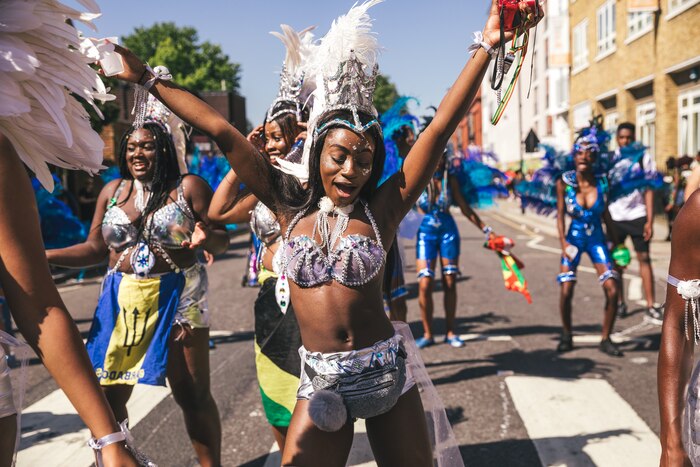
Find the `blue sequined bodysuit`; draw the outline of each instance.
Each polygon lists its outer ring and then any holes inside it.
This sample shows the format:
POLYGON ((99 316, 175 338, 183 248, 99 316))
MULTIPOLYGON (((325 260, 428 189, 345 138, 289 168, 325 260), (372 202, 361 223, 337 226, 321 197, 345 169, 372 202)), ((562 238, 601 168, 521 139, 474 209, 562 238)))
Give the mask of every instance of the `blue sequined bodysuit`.
MULTIPOLYGON (((426 214, 418 230, 416 248, 416 256, 418 260, 434 261, 438 255, 443 259, 457 262, 460 252, 460 238, 456 223, 449 211, 453 201, 453 196, 449 184, 449 175, 448 170, 436 172, 435 177, 441 181, 441 188, 439 195, 429 188, 424 191, 417 202, 417 206, 426 214)), ((419 271, 419 276, 429 274, 434 275, 430 269, 425 271, 419 271)), ((456 265, 454 271, 456 272, 456 265)))
POLYGON ((578 185, 575 171, 568 171, 561 176, 566 185, 564 196, 566 211, 572 219, 566 237, 566 241, 577 248, 578 252, 572 260, 562 257, 562 265, 566 266, 575 273, 582 255, 585 251, 593 263, 605 264, 612 271, 612 261, 607 247, 607 243, 601 220, 606 207, 607 192, 608 188, 605 178, 597 177, 597 197, 595 203, 590 208, 586 209, 579 204, 576 196, 578 185))

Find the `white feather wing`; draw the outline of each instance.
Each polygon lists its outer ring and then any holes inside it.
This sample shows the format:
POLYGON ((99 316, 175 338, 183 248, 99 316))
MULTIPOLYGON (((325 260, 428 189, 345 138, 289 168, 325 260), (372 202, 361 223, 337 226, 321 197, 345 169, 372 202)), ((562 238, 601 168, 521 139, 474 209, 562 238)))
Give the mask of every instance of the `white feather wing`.
POLYGON ((80 21, 94 29, 91 21, 100 15, 99 6, 92 0, 77 0, 89 11, 81 12, 62 4, 56 0, 0 0, 0 130, 12 143, 21 158, 47 189, 53 190, 53 182, 47 164, 95 173, 102 168, 104 142, 91 127, 88 114, 74 96, 79 96, 94 107, 96 98, 107 100, 111 98, 99 76, 88 64, 94 59, 82 54, 78 31, 66 21, 80 21))

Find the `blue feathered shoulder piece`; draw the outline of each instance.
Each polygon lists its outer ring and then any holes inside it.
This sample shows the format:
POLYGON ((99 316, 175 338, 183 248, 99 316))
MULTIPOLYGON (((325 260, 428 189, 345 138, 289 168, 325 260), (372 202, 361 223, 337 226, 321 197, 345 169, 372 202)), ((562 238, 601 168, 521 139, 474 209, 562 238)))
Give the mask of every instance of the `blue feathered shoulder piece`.
POLYGON ((557 152, 553 147, 546 145, 539 145, 545 152, 542 158, 542 167, 535 171, 530 181, 523 180, 515 186, 515 192, 520 199, 523 207, 531 209, 540 214, 547 215, 555 213, 557 200, 556 191, 556 182, 566 172, 574 170, 573 158, 571 153, 557 152))
POLYGON ((507 197, 508 193, 505 183, 506 177, 504 173, 486 163, 487 159, 497 160, 494 154, 484 153, 476 146, 471 147, 466 151, 453 151, 450 144, 447 155, 450 174, 455 175, 459 183, 461 193, 467 202, 474 208, 484 209, 494 206, 496 197, 507 197))
POLYGON ((87 228, 73 212, 67 204, 57 198, 63 194, 63 188, 58 178, 53 174, 54 186, 54 191, 51 193, 46 190, 36 178, 31 178, 39 213, 42 238, 46 249, 63 248, 83 242, 87 235, 87 228))
POLYGON ((193 154, 188 164, 188 169, 189 173, 198 175, 207 181, 213 190, 217 188, 230 169, 230 166, 226 158, 222 155, 207 156, 200 153, 199 148, 195 147, 193 154))
POLYGON ((396 101, 389 109, 380 116, 380 121, 382 128, 386 155, 383 173, 379 185, 387 179, 400 170, 403 161, 399 153, 397 142, 398 139, 404 136, 405 128, 411 129, 416 137, 419 133, 420 123, 418 117, 408 112, 408 104, 412 101, 419 105, 419 101, 415 98, 407 96, 401 96, 396 101))
POLYGON ((646 148, 642 145, 638 143, 634 143, 623 148, 616 152, 610 153, 610 167, 607 172, 607 176, 610 186, 610 200, 613 201, 630 194, 638 190, 657 190, 663 187, 664 183, 662 174, 655 170, 649 161, 645 161, 646 148))

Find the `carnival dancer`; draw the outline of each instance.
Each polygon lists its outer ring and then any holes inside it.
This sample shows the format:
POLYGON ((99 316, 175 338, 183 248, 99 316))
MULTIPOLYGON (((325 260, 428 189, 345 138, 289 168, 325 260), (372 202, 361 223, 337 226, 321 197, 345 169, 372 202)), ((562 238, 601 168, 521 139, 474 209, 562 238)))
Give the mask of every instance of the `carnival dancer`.
POLYGON ((599 276, 598 281, 603 287, 606 299, 600 351, 614 357, 620 357, 624 354, 610 338, 615 320, 618 289, 618 275, 614 269, 602 223, 605 222, 608 234, 613 240, 614 245, 618 243, 607 206, 608 200, 608 182, 604 176, 596 176, 595 169, 596 159, 606 152, 609 135, 593 123, 589 128, 582 130, 575 142, 573 152, 575 170, 566 172, 556 181, 557 199, 557 225, 562 252, 560 273, 556 278, 561 286, 560 299, 560 311, 563 329, 557 349, 558 353, 573 350, 572 325, 572 305, 574 289, 577 280, 576 271, 584 251, 588 254, 599 276), (572 219, 568 230, 565 234, 565 219, 567 213, 572 219))
MULTIPOLYGON (((90 444, 96 450, 97 466, 122 466, 151 465, 145 457, 134 458, 125 444, 131 442, 125 427, 118 424, 97 382, 79 333, 54 284, 45 258, 36 203, 24 163, 33 171, 48 191, 53 189, 53 181, 47 163, 67 168, 81 169, 93 174, 101 168, 103 143, 98 134, 91 129, 87 114, 76 97, 93 106, 96 99, 105 100, 110 98, 101 80, 88 63, 100 58, 101 53, 89 40, 83 41, 74 25, 82 22, 93 28, 91 21, 99 15, 99 7, 93 2, 81 2, 89 11, 81 12, 55 1, 32 0, 24 2, 6 2, 0 9, 0 22, 3 26, 0 66, 0 217, 0 277, 7 301, 18 329, 35 351, 95 437, 90 444)), ((18 407, 14 406, 8 372, 5 366, 0 370, 0 465, 11 465, 18 432, 13 426, 18 407)), ((10 336, 2 334, 0 340, 3 344, 17 344, 10 336)), ((0 355, 0 367, 5 361, 4 355, 0 355)))
POLYGON ((49 263, 67 267, 85 267, 109 259, 109 270, 105 277, 87 345, 94 370, 118 420, 127 420, 126 404, 136 383, 164 385, 167 376, 175 400, 183 411, 186 427, 201 466, 220 466, 221 428, 216 404, 210 392, 209 371, 209 321, 207 305, 207 276, 203 265, 197 262, 196 251, 200 247, 213 254, 223 252, 229 243, 224 227, 209 222, 207 212, 212 193, 208 184, 198 176, 180 174, 177 152, 170 131, 176 126, 168 109, 153 98, 147 105, 137 91, 136 118, 133 126, 122 136, 118 158, 121 177, 107 184, 100 192, 90 231, 86 242, 71 247, 46 251, 49 263))
MULTIPOLYGON (((308 163, 308 187, 304 187, 296 177, 277 171, 234 127, 201 100, 165 79, 161 73, 152 74, 136 56, 119 47, 126 63, 121 79, 153 83, 149 90, 185 120, 212 136, 225 154, 236 173, 265 205, 275 206, 283 233, 282 266, 278 283, 289 288, 302 335, 302 379, 282 458, 283 465, 326 466, 345 465, 353 438, 353 418, 366 418, 368 435, 379 465, 434 466, 424 409, 441 427, 449 427, 443 407, 430 397, 424 405, 420 396, 438 396, 428 383, 420 393, 414 381, 430 382, 405 323, 395 330, 383 311, 381 281, 387 247, 381 240, 392 238, 405 214, 411 208, 435 171, 447 142, 477 92, 488 65, 489 51, 501 39, 498 2, 493 1, 483 37, 479 35, 477 50, 443 100, 436 116, 406 157, 402 170, 377 189, 385 158, 380 126, 371 99, 376 74, 377 38, 371 31, 367 9, 379 2, 375 0, 354 6, 347 15, 337 19, 315 53, 313 70, 318 83, 302 162, 308 163)), ((438 430, 434 432, 438 465, 463 465, 453 435, 438 430)), ((525 30, 542 18, 522 3, 525 30)))
MULTIPOLYGON (((412 100, 418 102, 414 97, 401 96, 389 109, 380 116, 386 155, 385 163, 380 185, 400 170, 404 159, 414 145, 419 132, 419 119, 407 111, 407 104, 412 100)), ((385 299, 391 320, 405 322, 407 317, 407 310, 406 297, 408 293, 405 284, 403 265, 405 261, 403 254, 404 248, 402 238, 406 236, 411 239, 416 232, 406 233, 412 230, 411 225, 416 224, 416 219, 419 215, 414 211, 410 211, 408 216, 401 223, 386 259, 393 265, 385 269, 384 287, 385 291, 385 299)))
MULTIPOLYGON (((646 317, 660 325, 663 317, 662 309, 655 303, 655 296, 653 272, 650 255, 650 245, 653 234, 653 190, 641 188, 610 202, 609 211, 620 241, 623 245, 626 238, 631 237, 639 264, 639 270, 647 304, 646 317)), ((616 137, 619 148, 616 150, 615 157, 621 157, 621 149, 634 144, 635 140, 635 125, 626 121, 617 126, 616 137)), ((617 311, 619 317, 627 316, 627 306, 624 295, 623 267, 616 266, 616 270, 620 277, 618 284, 619 289, 617 311)), ((648 152, 644 150, 644 155, 633 168, 652 174, 656 174, 655 162, 648 152)))
POLYGON ((419 303, 424 334, 415 344, 421 349, 435 344, 432 326, 434 306, 432 297, 437 259, 440 256, 442 275, 442 286, 444 295, 445 321, 446 333, 444 342, 457 349, 464 346, 462 339, 455 333, 456 327, 455 319, 457 299, 456 288, 459 271, 460 237, 456 223, 449 210, 453 203, 459 207, 464 216, 484 233, 487 241, 495 237, 493 229, 485 224, 467 201, 463 194, 457 174, 460 162, 453 152, 447 149, 427 187, 417 202, 418 209, 425 215, 417 232, 416 251, 416 266, 419 288, 419 303))
POLYGON ((693 353, 700 340, 700 243, 697 236, 700 231, 700 193, 695 192, 686 202, 675 221, 672 239, 668 283, 658 365, 658 391, 661 426, 661 466, 680 466, 687 465, 700 466, 700 419, 698 415, 698 399, 700 395, 700 364, 693 365, 693 353))
MULTIPOLYGON (((234 171, 230 170, 224 180, 215 193, 209 209, 209 219, 223 224, 249 222, 253 233, 259 239, 261 247, 256 253, 258 278, 261 288, 254 305, 255 328, 255 358, 258 381, 266 416, 281 452, 284 448, 284 442, 296 401, 296 394, 299 384, 301 362, 298 351, 301 346, 301 336, 292 304, 287 290, 277 288, 279 273, 279 257, 275 257, 281 243, 281 228, 274 212, 250 193, 246 193, 234 171)), ((308 120, 309 108, 304 106, 313 87, 313 80, 304 81, 304 71, 309 59, 312 39, 311 27, 297 33, 289 25, 281 25, 282 33, 272 33, 281 39, 286 48, 286 56, 282 70, 278 95, 267 111, 261 135, 260 129, 249 136, 249 141, 259 147, 262 154, 272 159, 286 160, 298 154, 297 165, 300 161, 301 150, 306 132, 302 124, 308 120)), ((295 167, 289 164, 284 167, 295 167)))

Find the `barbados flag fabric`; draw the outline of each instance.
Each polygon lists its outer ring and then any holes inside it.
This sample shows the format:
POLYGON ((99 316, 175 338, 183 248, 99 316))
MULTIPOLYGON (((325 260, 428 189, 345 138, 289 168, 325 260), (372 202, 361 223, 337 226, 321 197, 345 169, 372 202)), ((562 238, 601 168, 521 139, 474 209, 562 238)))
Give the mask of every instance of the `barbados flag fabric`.
POLYGON ((185 281, 183 273, 168 273, 160 276, 142 279, 116 272, 108 274, 103 282, 103 291, 100 297, 86 347, 100 384, 104 386, 121 384, 134 385, 138 383, 154 385, 165 385, 169 335, 185 281))

